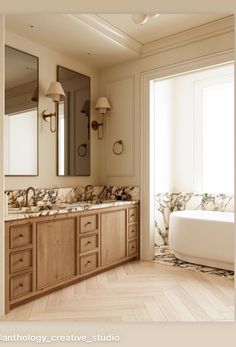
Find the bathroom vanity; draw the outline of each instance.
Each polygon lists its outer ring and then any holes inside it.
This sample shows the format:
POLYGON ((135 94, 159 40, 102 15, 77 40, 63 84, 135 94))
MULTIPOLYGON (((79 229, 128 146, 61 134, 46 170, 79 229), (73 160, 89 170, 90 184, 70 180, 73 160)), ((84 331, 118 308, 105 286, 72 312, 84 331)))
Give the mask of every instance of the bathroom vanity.
POLYGON ((18 219, 6 221, 6 308, 7 312, 15 306, 76 282, 125 262, 139 258, 139 204, 133 201, 128 202, 120 202, 109 204, 95 204, 86 210, 33 217, 25 214, 18 219))

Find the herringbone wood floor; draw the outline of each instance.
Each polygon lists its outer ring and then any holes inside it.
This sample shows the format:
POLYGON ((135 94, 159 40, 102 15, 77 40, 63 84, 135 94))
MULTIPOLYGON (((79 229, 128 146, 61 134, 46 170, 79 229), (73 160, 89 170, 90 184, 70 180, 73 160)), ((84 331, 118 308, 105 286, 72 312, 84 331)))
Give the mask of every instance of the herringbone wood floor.
POLYGON ((48 295, 16 308, 15 308, 1 320, 18 321, 72 320, 87 321, 191 321, 233 321, 233 281, 222 278, 215 275, 209 275, 169 266, 151 263, 136 261, 118 267, 48 295))

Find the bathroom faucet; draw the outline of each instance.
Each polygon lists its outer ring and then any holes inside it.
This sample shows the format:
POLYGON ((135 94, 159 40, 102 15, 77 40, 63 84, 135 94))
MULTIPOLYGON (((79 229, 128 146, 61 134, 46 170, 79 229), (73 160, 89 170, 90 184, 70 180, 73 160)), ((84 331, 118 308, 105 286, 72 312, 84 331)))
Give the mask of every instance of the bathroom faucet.
POLYGON ((85 187, 84 194, 84 200, 87 201, 92 200, 93 194, 93 187, 92 185, 88 185, 85 187))
POLYGON ((28 187, 26 191, 26 197, 25 206, 28 207, 29 207, 29 192, 32 191, 33 193, 33 198, 35 198, 35 193, 36 195, 35 189, 32 187, 28 187))

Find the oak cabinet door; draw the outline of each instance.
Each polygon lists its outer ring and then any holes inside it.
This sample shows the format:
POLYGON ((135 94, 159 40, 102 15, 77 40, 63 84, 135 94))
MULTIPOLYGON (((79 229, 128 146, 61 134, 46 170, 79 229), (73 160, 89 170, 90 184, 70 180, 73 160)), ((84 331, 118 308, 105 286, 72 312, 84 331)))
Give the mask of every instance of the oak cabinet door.
POLYGON ((101 213, 101 265, 105 266, 119 261, 126 257, 126 216, 127 210, 118 210, 120 211, 107 212, 101 213))
POLYGON ((76 273, 76 222, 75 218, 69 218, 56 221, 41 222, 37 223, 37 289, 41 289, 62 281, 73 277, 76 273))

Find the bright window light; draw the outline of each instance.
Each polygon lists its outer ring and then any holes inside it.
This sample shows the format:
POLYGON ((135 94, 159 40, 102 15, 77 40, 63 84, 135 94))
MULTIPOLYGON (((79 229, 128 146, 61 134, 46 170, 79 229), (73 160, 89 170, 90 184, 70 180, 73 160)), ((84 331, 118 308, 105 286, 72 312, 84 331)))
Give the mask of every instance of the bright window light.
POLYGON ((207 192, 218 193, 222 192, 227 193, 233 193, 234 187, 234 133, 234 92, 233 83, 223 83, 216 85, 203 88, 202 93, 202 175, 202 188, 203 192, 207 192))

